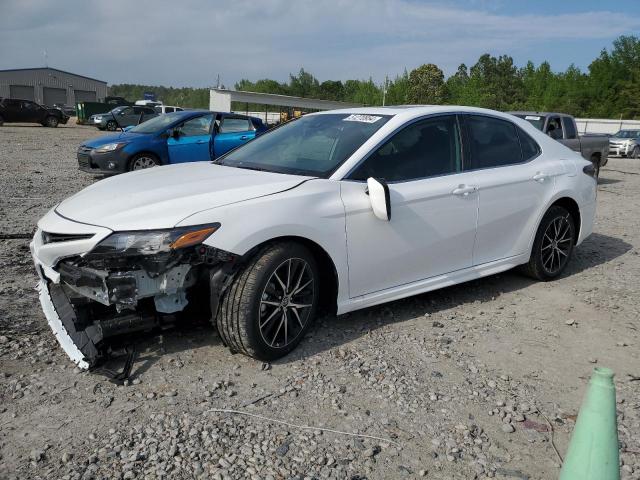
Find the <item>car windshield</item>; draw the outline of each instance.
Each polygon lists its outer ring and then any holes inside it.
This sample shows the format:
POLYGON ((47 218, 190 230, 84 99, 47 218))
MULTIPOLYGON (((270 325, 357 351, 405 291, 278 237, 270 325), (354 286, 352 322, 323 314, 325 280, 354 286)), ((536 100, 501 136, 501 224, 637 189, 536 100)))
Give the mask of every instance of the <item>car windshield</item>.
POLYGON ((306 116, 282 126, 262 136, 231 152, 216 162, 228 166, 291 174, 327 177, 390 119, 390 115, 344 114, 335 113, 306 116))
POLYGON ((161 116, 155 117, 144 122, 136 126, 128 131, 134 133, 147 134, 159 132, 169 128, 169 126, 178 120, 177 116, 171 114, 167 114, 161 116))
POLYGON ((612 136, 615 138, 635 139, 639 137, 640 137, 640 130, 621 130, 612 136))
POLYGON ((545 118, 544 116, 529 114, 514 114, 514 115, 527 121, 533 125, 536 129, 541 130, 543 129, 545 118))

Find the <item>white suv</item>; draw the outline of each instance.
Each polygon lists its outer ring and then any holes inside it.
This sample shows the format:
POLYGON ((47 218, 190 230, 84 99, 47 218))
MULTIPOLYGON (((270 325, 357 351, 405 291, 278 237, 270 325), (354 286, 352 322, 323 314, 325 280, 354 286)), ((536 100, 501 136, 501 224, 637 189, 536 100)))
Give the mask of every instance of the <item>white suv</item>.
POLYGON ((176 112, 183 111, 183 108, 174 106, 162 105, 158 105, 153 107, 156 112, 156 113, 161 114, 171 113, 176 112))
POLYGON ((88 368, 104 358, 111 338, 154 327, 166 318, 206 310, 229 349, 267 361, 284 355, 300 342, 321 307, 340 314, 519 267, 538 280, 552 280, 565 269, 574 248, 592 232, 596 203, 596 182, 592 163, 514 116, 477 108, 446 106, 342 109, 308 115, 267 133, 215 161, 174 165, 134 172, 102 180, 60 203, 40 220, 31 247, 40 279, 40 299, 49 323, 64 349, 80 367, 88 368))

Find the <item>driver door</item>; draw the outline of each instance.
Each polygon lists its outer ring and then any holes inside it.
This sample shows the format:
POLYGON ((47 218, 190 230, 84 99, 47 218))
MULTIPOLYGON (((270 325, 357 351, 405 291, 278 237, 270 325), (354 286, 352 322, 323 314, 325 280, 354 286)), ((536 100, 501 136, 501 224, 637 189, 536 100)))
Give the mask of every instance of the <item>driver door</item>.
POLYGON ((181 125, 174 128, 174 135, 168 138, 167 143, 170 163, 179 163, 199 161, 207 161, 211 160, 210 146, 211 146, 212 132, 213 114, 206 114, 186 121, 181 125))
POLYGON ((478 194, 473 185, 473 173, 462 173, 461 135, 458 119, 454 114, 422 119, 402 129, 364 160, 341 184, 341 195, 345 210, 349 275, 349 291, 352 298, 412 283, 472 266, 473 250, 478 212, 478 194), (381 220, 374 215, 368 195, 366 180, 370 177, 386 180, 389 189, 391 214, 390 221, 381 220))

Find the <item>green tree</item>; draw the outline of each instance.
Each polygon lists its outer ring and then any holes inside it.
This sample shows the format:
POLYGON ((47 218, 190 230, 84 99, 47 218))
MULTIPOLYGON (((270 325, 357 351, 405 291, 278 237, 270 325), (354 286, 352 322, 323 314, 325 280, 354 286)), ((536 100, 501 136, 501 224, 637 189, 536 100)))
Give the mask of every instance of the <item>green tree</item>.
POLYGON ((307 72, 302 67, 297 75, 290 74, 289 89, 290 95, 302 97, 315 97, 319 89, 319 82, 313 75, 307 72))
POLYGON ((504 55, 497 58, 485 53, 479 59, 477 63, 471 67, 470 71, 468 87, 475 90, 476 97, 473 104, 487 108, 499 110, 510 110, 522 107, 525 99, 523 84, 517 68, 514 64, 511 57, 504 55))
POLYGON ((443 104, 446 94, 446 87, 442 70, 433 64, 424 64, 410 72, 408 79, 408 102, 414 104, 443 104))
POLYGON ((409 103, 408 97, 409 87, 409 75, 406 69, 405 69, 402 75, 397 75, 393 81, 389 81, 387 85, 386 104, 389 105, 403 105, 409 103))

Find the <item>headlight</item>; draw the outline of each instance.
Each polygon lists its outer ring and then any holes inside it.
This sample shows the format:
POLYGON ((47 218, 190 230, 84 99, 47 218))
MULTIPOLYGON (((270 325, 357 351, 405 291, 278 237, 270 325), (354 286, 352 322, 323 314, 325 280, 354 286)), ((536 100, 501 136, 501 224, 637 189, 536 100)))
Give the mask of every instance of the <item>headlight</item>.
POLYGON ((104 153, 113 151, 125 145, 124 143, 110 143, 96 148, 96 152, 100 153, 104 153))
POLYGON ((94 121, 100 121, 102 118, 102 116, 98 115, 100 116, 95 116, 93 117, 94 121))
POLYGON ((90 253, 95 254, 142 255, 149 255, 181 249, 199 244, 220 228, 220 223, 213 224, 179 228, 168 230, 146 231, 117 232, 112 234, 97 245, 90 253))

